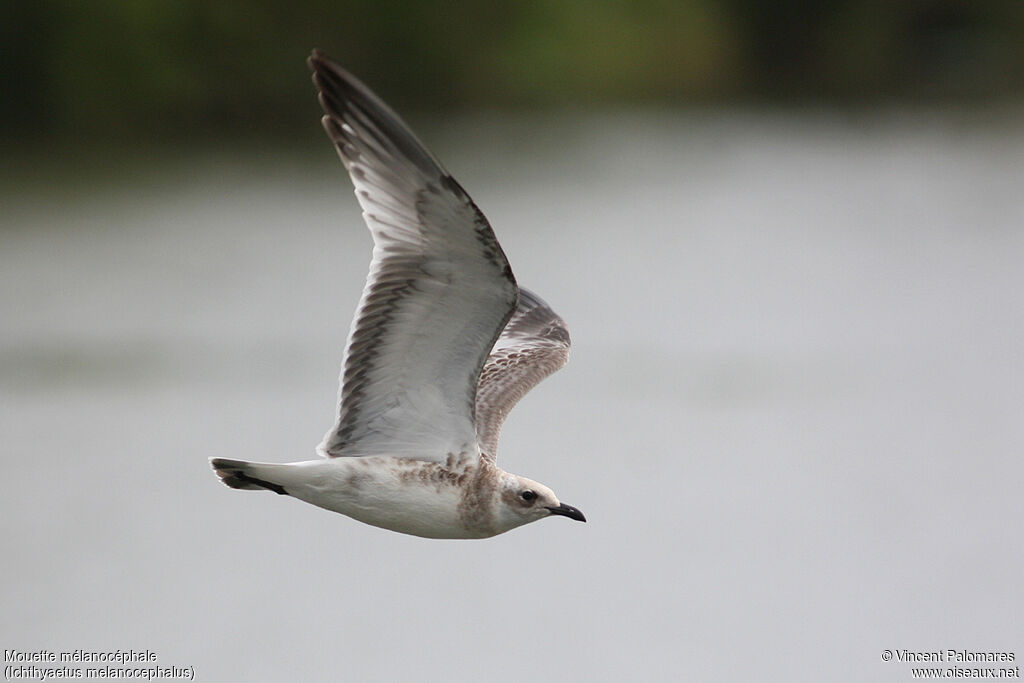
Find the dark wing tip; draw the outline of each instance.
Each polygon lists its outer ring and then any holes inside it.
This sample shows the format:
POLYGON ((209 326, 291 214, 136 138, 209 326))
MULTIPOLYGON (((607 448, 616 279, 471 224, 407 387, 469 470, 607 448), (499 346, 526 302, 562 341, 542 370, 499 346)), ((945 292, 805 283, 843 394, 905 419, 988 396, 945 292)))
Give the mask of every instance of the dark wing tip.
POLYGON ((550 305, 535 293, 525 287, 519 286, 520 300, 519 306, 524 312, 539 308, 545 308, 551 310, 550 305))
POLYGON ((334 83, 339 83, 355 90, 370 91, 356 77, 342 67, 334 60, 316 48, 307 59, 307 64, 313 74, 314 82, 320 87, 328 87, 334 83))
POLYGON ((314 48, 307 60, 307 64, 311 71, 315 72, 324 67, 334 64, 334 61, 325 53, 318 48, 314 48))
POLYGON ((404 157, 429 177, 443 177, 447 175, 439 161, 432 155, 402 119, 385 102, 360 80, 339 65, 319 49, 314 49, 307 60, 318 95, 319 101, 325 113, 341 123, 346 123, 356 129, 358 134, 371 136, 404 157))
POLYGON ((326 69, 334 62, 324 53, 318 49, 314 49, 305 62, 313 75, 314 83, 317 83, 317 74, 326 69))
POLYGON ((569 347, 571 342, 567 325, 548 303, 530 290, 519 286, 519 300, 516 311, 508 326, 507 332, 514 335, 525 332, 534 337, 569 347))

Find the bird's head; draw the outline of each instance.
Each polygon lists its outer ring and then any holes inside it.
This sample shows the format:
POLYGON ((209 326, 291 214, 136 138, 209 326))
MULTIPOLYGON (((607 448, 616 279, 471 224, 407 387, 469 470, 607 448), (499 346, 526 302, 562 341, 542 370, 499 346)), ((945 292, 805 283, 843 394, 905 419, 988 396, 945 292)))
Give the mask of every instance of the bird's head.
POLYGON ((510 529, 551 516, 563 516, 586 523, 584 515, 579 509, 561 502, 549 487, 527 478, 506 474, 500 487, 497 511, 500 526, 510 529))

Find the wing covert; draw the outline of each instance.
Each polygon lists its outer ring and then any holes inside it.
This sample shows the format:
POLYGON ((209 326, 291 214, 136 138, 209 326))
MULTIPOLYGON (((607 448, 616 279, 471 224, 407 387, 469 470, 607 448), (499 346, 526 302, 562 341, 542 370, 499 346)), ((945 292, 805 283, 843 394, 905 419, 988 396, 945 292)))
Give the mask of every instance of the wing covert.
POLYGON ((496 459, 498 441, 502 424, 515 404, 542 380, 567 364, 571 344, 567 325, 544 301, 528 290, 521 287, 517 308, 494 345, 481 374, 476 397, 476 426, 479 445, 485 457, 496 459))

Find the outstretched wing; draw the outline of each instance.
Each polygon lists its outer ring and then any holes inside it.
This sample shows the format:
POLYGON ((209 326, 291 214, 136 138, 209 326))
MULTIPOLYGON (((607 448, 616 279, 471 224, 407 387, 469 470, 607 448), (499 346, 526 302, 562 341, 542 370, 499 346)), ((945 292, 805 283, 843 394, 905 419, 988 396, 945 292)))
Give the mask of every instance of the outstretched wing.
POLYGON ((492 349, 480 377, 476 398, 476 425, 478 442, 485 457, 496 459, 497 444, 503 422, 516 403, 542 380, 565 365, 569 358, 570 338, 566 324, 545 302, 528 290, 520 287, 520 296, 517 308, 492 349))
POLYGON ((489 351, 514 310, 518 290, 510 266, 487 221, 460 185, 447 173, 395 113, 369 89, 317 50, 308 61, 324 112, 323 125, 349 173, 375 244, 369 274, 351 329, 341 372, 338 419, 317 450, 324 456, 386 455, 444 462, 447 454, 471 451, 475 446, 474 407, 479 376, 489 351))

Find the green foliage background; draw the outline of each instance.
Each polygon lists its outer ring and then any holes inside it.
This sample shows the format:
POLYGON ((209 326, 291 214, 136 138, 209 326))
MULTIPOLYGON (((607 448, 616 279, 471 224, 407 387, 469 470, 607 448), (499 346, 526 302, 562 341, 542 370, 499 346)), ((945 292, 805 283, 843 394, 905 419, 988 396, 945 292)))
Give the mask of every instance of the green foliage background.
POLYGON ((905 100, 971 102, 1018 97, 1024 84, 1024 3, 1020 0, 579 0, 406 2, 379 0, 9 0, 0 8, 1 120, 3 139, 23 141, 46 137, 103 139, 174 138, 237 133, 290 136, 309 120, 310 91, 303 61, 312 47, 324 49, 400 107, 430 109, 769 100, 861 102, 905 100))

